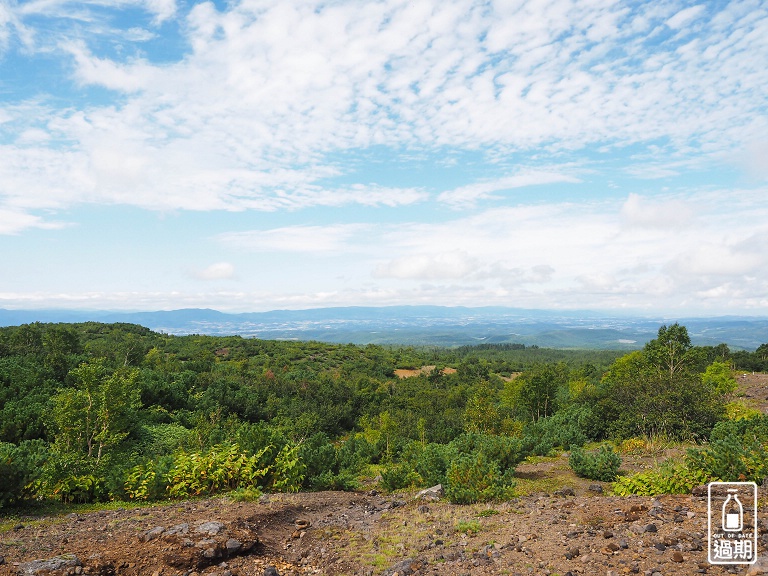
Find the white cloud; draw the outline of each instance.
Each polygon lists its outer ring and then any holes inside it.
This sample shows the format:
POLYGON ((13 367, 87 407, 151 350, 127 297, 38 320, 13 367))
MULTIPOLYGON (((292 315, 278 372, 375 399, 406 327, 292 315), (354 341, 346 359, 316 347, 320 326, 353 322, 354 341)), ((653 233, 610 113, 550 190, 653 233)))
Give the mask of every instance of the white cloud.
MULTIPOLYGON (((211 3, 196 4, 185 14, 170 0, 77 3, 84 22, 95 19, 95 6, 140 7, 157 20, 186 19, 181 29, 192 51, 176 61, 152 63, 139 47, 119 57, 61 27, 52 38, 36 37, 36 42, 68 47, 74 69, 74 79, 86 86, 100 86, 119 93, 114 102, 77 111, 40 106, 33 120, 37 129, 42 122, 51 135, 46 155, 60 155, 57 165, 76 165, 53 179, 76 201, 134 204, 153 209, 274 209, 356 203, 386 205, 392 190, 366 180, 356 185, 327 185, 320 175, 352 170, 332 160, 334 153, 380 146, 392 149, 482 148, 498 158, 511 151, 561 155, 599 144, 608 148, 662 140, 668 142, 658 154, 682 153, 710 157, 732 149, 737 143, 764 133, 764 93, 768 72, 763 64, 768 53, 768 14, 758 9, 745 14, 730 4, 719 9, 673 3, 663 10, 650 3, 637 3, 630 7, 605 0, 588 3, 560 0, 521 5, 498 3, 482 8, 467 0, 409 4, 396 1, 319 3, 235 2, 218 11, 211 3), (127 165, 140 160, 141 172, 138 190, 98 171, 105 146, 126 154, 127 165), (696 18, 711 25, 694 46, 677 37, 661 42, 648 42, 648 30, 663 24, 680 25, 696 18)), ((505 181, 460 187, 443 194, 443 201, 469 205, 500 191, 534 183, 522 172, 505 181)), ((71 18, 73 3, 62 0, 39 0, 14 7, 11 16, 25 25, 30 17, 71 18)), ((46 187, 36 187, 37 175, 48 170, 43 157, 30 156, 16 171, 25 196, 46 194, 46 187)), ((423 191, 403 188, 398 205, 423 199, 423 191)), ((544 182, 572 182, 567 175, 539 173, 544 182)), ((140 43, 147 38, 133 22, 126 31, 140 43)), ((100 24, 102 36, 112 28, 100 24)))
POLYGON ((235 274, 235 267, 231 263, 225 262, 217 262, 201 270, 197 271, 192 275, 199 280, 213 281, 214 280, 225 280, 234 278, 235 274))
POLYGON ((359 224, 346 224, 342 225, 318 226, 295 226, 279 228, 268 230, 256 230, 241 232, 232 232, 219 235, 216 239, 221 244, 230 248, 255 252, 270 252, 335 253, 352 249, 351 240, 366 230, 366 226, 359 224))
POLYGON ((462 279, 477 269, 477 261, 462 251, 456 250, 449 252, 442 252, 431 254, 423 254, 407 255, 377 266, 374 272, 374 277, 389 278, 431 280, 462 279))
POLYGON ((695 5, 681 10, 666 21, 667 26, 674 29, 679 29, 689 24, 707 10, 705 5, 695 5))
POLYGON ((674 229, 688 225, 694 216, 694 209, 684 201, 675 199, 655 199, 631 193, 621 208, 622 218, 631 226, 647 228, 674 229))
POLYGON ((62 228, 66 224, 58 223, 46 222, 40 217, 14 209, 10 209, 0 206, 0 235, 14 235, 30 228, 38 228, 51 229, 62 228))
POLYGON ((522 171, 518 174, 494 180, 471 184, 441 193, 438 197, 438 201, 444 202, 456 208, 465 208, 473 206, 480 200, 489 199, 499 199, 493 193, 531 186, 559 183, 576 183, 581 181, 577 178, 560 173, 534 170, 522 171))
MULTIPOLYGON (((264 290, 264 299, 293 303, 430 301, 583 305, 592 298, 616 306, 643 306, 706 294, 709 304, 757 306, 768 292, 761 252, 743 247, 751 238, 764 247, 765 189, 737 190, 726 169, 745 163, 761 183, 766 174, 768 8, 752 3, 705 4, 561 0, 511 2, 363 0, 285 2, 280 0, 184 3, 167 0, 35 0, 11 3, 0 0, 0 66, 56 66, 55 81, 34 83, 34 97, 20 83, 0 85, 0 234, 55 225, 56 214, 90 204, 135 206, 152 211, 276 211, 273 228, 216 235, 219 230, 248 228, 241 219, 209 233, 220 246, 250 252, 254 261, 278 252, 287 267, 332 254, 342 270, 324 270, 329 260, 323 257, 306 295, 280 287, 264 290), (150 37, 171 31, 186 53, 158 52, 150 37), (639 179, 664 178, 671 191, 660 195, 639 179), (534 186, 578 183, 577 175, 587 182, 577 187, 534 186), (484 200, 495 200, 494 210, 482 210, 484 200)), ((212 268, 198 274, 226 275, 228 270, 212 268)), ((157 303, 172 297, 157 291, 157 303)), ((238 261, 238 277, 248 275, 238 261)))
POLYGON ((762 139, 748 143, 746 158, 744 164, 747 172, 751 177, 759 180, 768 179, 768 140, 762 139))

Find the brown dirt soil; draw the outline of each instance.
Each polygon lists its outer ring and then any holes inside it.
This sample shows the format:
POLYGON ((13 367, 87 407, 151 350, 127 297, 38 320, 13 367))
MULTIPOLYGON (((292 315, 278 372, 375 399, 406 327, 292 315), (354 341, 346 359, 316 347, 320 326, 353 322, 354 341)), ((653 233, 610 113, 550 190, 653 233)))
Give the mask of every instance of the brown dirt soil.
POLYGON ((747 403, 764 413, 768 412, 768 374, 760 373, 742 373, 737 374, 737 381, 739 386, 738 391, 740 395, 742 394, 747 403))
MULTIPOLYGON (((593 496, 577 485, 574 495, 534 494, 503 503, 464 506, 415 499, 413 493, 388 496, 375 493, 307 493, 270 496, 259 502, 237 503, 225 498, 127 510, 104 511, 28 521, 0 535, 0 555, 5 556, 0 574, 36 573, 24 562, 74 553, 81 565, 56 569, 50 574, 262 576, 267 566, 275 566, 280 575, 325 574, 329 575, 410 574, 427 575, 556 574, 603 575, 659 572, 662 576, 727 573, 723 568, 706 565, 706 497, 666 496, 662 498, 593 496), (645 528, 653 523, 655 532, 645 528)), ((761 526, 761 552, 768 535, 768 527, 761 526)), ((768 506, 759 510, 768 519, 768 506)))
MULTIPOLYGON (((437 367, 434 365, 427 366, 423 366, 419 369, 398 369, 394 370, 394 374, 400 379, 413 377, 425 374, 429 374, 437 367)), ((450 367, 446 367, 441 370, 442 373, 447 375, 456 373, 456 369, 450 367)))

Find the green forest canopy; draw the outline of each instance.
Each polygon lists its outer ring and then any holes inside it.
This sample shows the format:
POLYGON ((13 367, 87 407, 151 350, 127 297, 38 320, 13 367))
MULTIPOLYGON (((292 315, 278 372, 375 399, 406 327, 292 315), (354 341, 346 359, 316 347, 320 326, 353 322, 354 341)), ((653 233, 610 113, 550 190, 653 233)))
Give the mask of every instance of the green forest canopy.
POLYGON ((132 324, 29 324, 0 330, 0 506, 34 496, 76 500, 179 497, 228 490, 353 488, 359 475, 372 466, 385 469, 385 480, 393 486, 441 480, 450 483, 450 473, 487 467, 498 480, 482 494, 502 496, 518 462, 527 455, 599 440, 657 435, 693 441, 705 440, 716 423, 724 418, 734 385, 732 370, 767 371, 768 346, 732 353, 725 344, 713 347, 693 347, 683 325, 661 326, 658 336, 641 351, 567 351, 505 344, 449 349, 270 341, 237 337, 169 336, 132 324), (219 478, 200 484, 200 466, 222 469, 219 478), (436 367, 404 380, 397 377, 394 370, 425 367, 436 367))

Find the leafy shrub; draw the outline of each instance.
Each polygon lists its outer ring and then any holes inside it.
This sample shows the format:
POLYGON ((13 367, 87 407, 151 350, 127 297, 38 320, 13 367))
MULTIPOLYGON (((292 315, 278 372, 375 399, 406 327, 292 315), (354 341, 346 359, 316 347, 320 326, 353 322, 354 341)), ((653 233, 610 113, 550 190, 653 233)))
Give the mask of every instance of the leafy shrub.
POLYGON ((602 445, 598 451, 590 453, 586 452, 580 447, 572 447, 569 459, 569 465, 578 476, 600 481, 611 481, 615 480, 621 461, 620 456, 614 452, 610 446, 606 445, 602 445))
POLYGON ((82 475, 73 475, 67 476, 59 480, 53 488, 53 495, 59 497, 62 502, 67 503, 87 503, 95 501, 105 494, 103 479, 94 474, 84 474, 82 475))
POLYGON ((451 464, 447 473, 446 497, 453 503, 466 504, 495 500, 504 500, 513 497, 515 484, 511 469, 501 473, 497 461, 489 459, 482 451, 471 455, 460 455, 451 464))
POLYGON ((274 461, 273 468, 270 475, 270 480, 269 487, 272 491, 279 492, 297 492, 300 488, 305 476, 306 466, 301 460, 299 456, 300 445, 285 445, 280 451, 274 461))
POLYGON ((362 445, 353 439, 343 443, 338 447, 333 444, 325 433, 316 433, 300 445, 299 458, 306 467, 302 487, 314 490, 353 490, 359 486, 358 475, 361 466, 361 455, 354 450, 362 445))
POLYGON ((690 467, 701 471, 710 477, 730 482, 741 481, 753 481, 759 483, 768 475, 768 452, 763 444, 756 441, 750 445, 746 445, 733 436, 713 441, 707 448, 689 450, 687 458, 690 467))
POLYGON ((593 416, 589 407, 581 405, 572 405, 548 417, 541 419, 525 427, 524 433, 530 445, 529 450, 531 454, 540 455, 548 455, 554 448, 568 449, 572 446, 583 446, 588 440, 586 432, 593 416))
POLYGON ((401 489, 411 487, 422 483, 422 479, 416 471, 407 463, 402 463, 390 467, 383 471, 381 475, 382 479, 380 483, 383 488, 390 492, 401 489))
POLYGON ((710 434, 710 445, 702 449, 692 449, 688 451, 687 458, 688 466, 706 473, 710 477, 726 481, 750 481, 761 482, 768 474, 768 414, 744 419, 724 421, 718 423, 710 434))
POLYGON ((359 481, 356 473, 347 469, 343 469, 337 473, 329 471, 324 472, 314 478, 313 489, 320 490, 334 490, 351 491, 359 488, 359 481))
POLYGON ((181 425, 174 423, 168 424, 156 424, 144 426, 142 432, 144 442, 143 453, 147 456, 159 456, 171 454, 180 446, 186 445, 191 435, 191 431, 181 425))
POLYGON ((182 498, 239 490, 246 494, 265 487, 273 491, 298 491, 301 486, 306 468, 299 456, 299 445, 285 445, 270 462, 268 455, 273 446, 266 446, 255 454, 250 455, 243 451, 237 443, 230 446, 216 446, 204 453, 191 453, 180 451, 173 456, 143 463, 133 467, 126 473, 125 492, 131 499, 154 500, 165 497, 182 498))
POLYGON ((130 499, 137 500, 158 500, 167 496, 167 477, 174 463, 174 456, 166 456, 153 460, 148 460, 129 469, 126 473, 124 488, 125 495, 130 499))
POLYGON ((191 496, 208 495, 237 488, 243 486, 256 486, 269 473, 269 466, 259 467, 259 461, 266 449, 255 455, 249 456, 242 452, 238 444, 229 447, 216 446, 204 454, 180 452, 176 454, 173 465, 167 476, 168 485, 167 492, 171 498, 187 498, 191 496))
POLYGON ((760 411, 750 406, 742 400, 734 400, 736 401, 728 402, 725 406, 725 418, 729 420, 736 420, 749 419, 761 415, 760 411))
POLYGON ((472 433, 464 433, 455 439, 448 445, 460 455, 474 455, 480 452, 487 460, 495 462, 501 471, 513 470, 530 452, 529 441, 520 438, 472 433))
POLYGON ((36 492, 38 496, 57 498, 65 503, 83 503, 108 500, 110 496, 105 478, 111 464, 110 459, 105 456, 98 462, 84 455, 64 452, 54 452, 45 462, 40 472, 39 478, 36 484, 36 492))
POLYGON ((637 437, 623 440, 618 444, 617 451, 622 454, 628 454, 637 455, 645 453, 648 449, 649 443, 647 439, 637 437))
POLYGON ((442 444, 431 443, 426 445, 416 459, 415 466, 416 471, 422 479, 425 485, 430 486, 447 483, 447 472, 452 460, 456 458, 458 454, 454 446, 442 444))
POLYGON ((34 441, 24 441, 17 446, 13 444, 0 442, 0 508, 17 502, 32 495, 34 490, 33 483, 39 477, 41 465, 47 455, 47 447, 43 441, 36 440, 34 441))
POLYGON ((751 445, 756 442, 764 445, 768 445, 768 415, 756 415, 749 418, 732 421, 721 421, 716 424, 711 433, 709 439, 711 443, 730 437, 734 437, 744 445, 751 445))
POLYGON ((613 484, 613 493, 620 496, 632 495, 651 496, 663 494, 688 494, 695 487, 706 483, 715 479, 710 477, 702 470, 690 468, 684 464, 676 464, 666 463, 658 470, 645 471, 629 476, 618 477, 613 484))

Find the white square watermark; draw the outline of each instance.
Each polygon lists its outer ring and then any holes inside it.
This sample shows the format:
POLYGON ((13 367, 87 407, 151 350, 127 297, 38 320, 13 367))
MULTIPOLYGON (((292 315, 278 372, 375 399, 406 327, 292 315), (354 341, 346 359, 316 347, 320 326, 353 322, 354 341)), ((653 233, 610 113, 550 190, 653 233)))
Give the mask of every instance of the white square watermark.
POLYGON ((712 564, 729 565, 754 563, 757 559, 757 485, 753 482, 711 482, 708 486, 708 561, 712 564))

